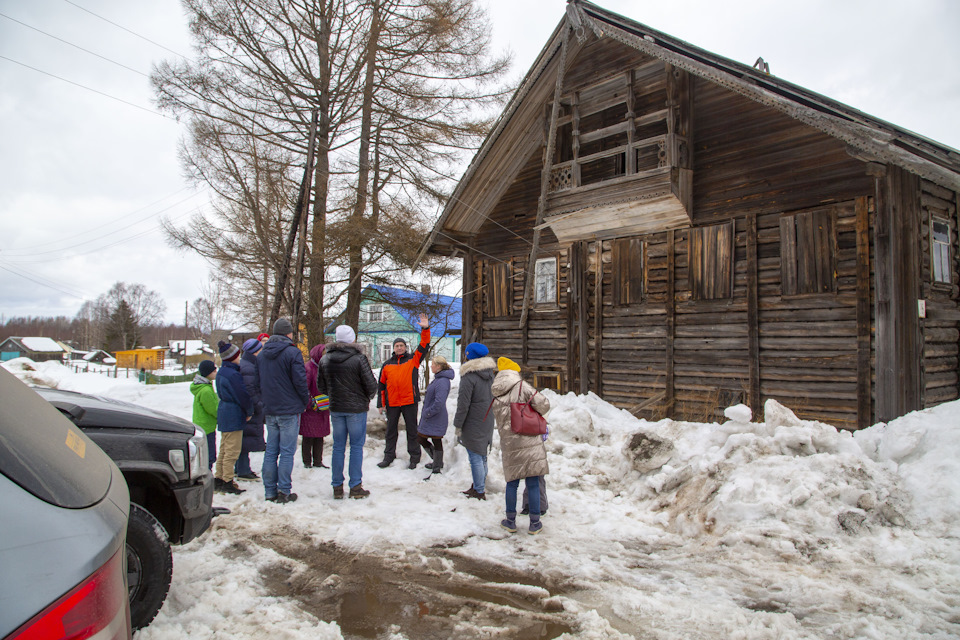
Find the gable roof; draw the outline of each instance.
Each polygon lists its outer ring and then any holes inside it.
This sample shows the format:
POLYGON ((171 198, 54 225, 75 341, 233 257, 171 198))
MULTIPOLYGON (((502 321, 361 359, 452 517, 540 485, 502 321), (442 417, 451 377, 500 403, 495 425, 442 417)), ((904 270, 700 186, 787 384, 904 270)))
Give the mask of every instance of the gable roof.
MULTIPOLYGON (((379 285, 367 285, 361 294, 362 301, 382 298, 391 304, 392 308, 409 324, 411 332, 419 332, 419 313, 438 308, 442 310, 440 317, 431 317, 431 333, 436 337, 443 335, 459 334, 462 326, 462 302, 461 298, 435 293, 423 293, 419 291, 379 285)), ((324 329, 325 333, 331 333, 342 320, 343 312, 324 329)))
POLYGON ((31 352, 38 353, 64 353, 64 348, 51 338, 45 337, 16 337, 12 336, 5 340, 0 344, 4 343, 8 341, 15 345, 20 349, 31 352))
POLYGON ((577 52, 590 36, 611 39, 781 112, 847 144, 851 155, 865 161, 895 165, 951 190, 960 192, 960 151, 936 142, 772 75, 702 49, 584 0, 568 0, 565 16, 560 22, 463 175, 415 260, 416 266, 440 235, 455 245, 465 236, 474 234, 489 214, 489 209, 507 189, 531 154, 542 144, 542 136, 523 134, 543 130, 543 105, 552 99, 561 47, 569 29, 575 34, 568 42, 567 67, 573 63, 577 52), (510 148, 512 152, 504 162, 484 163, 494 149, 510 148))

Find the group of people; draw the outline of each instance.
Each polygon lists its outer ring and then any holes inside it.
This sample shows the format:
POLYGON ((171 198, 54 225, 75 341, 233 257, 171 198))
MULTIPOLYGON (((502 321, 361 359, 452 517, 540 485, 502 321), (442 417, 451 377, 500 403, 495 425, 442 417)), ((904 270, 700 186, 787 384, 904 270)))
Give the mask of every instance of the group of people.
MULTIPOLYGON (((290 478, 299 435, 304 468, 327 467, 323 463, 323 437, 332 433, 331 483, 334 499, 365 498, 371 493, 362 486, 362 463, 370 401, 376 396, 378 410, 386 416, 387 428, 383 458, 377 466, 385 469, 395 461, 401 415, 405 421, 409 470, 417 468, 425 451, 432 474, 440 473, 444 466, 443 438, 450 424, 446 404, 454 373, 444 356, 434 356, 429 364, 433 377, 424 394, 420 416, 419 367, 430 346, 430 331, 428 317, 420 315, 420 343, 412 353, 402 337, 394 340, 392 357, 382 365, 378 380, 356 340, 356 332, 346 324, 336 327, 334 343, 314 345, 306 362, 293 339, 293 326, 286 318, 276 321, 272 334, 245 341, 242 349, 222 341, 218 346, 222 363, 219 372, 212 361, 202 361, 190 390, 194 395, 194 422, 207 432, 211 468, 215 468, 215 490, 228 493, 243 493, 233 478, 259 480, 249 466, 249 452, 264 451, 262 474, 265 500, 282 504, 297 500, 290 478), (215 431, 221 431, 219 451, 215 446, 215 431)), ((541 415, 550 410, 549 401, 521 378, 519 365, 504 356, 494 361, 485 345, 475 342, 466 347, 455 416, 456 441, 467 450, 473 481, 465 496, 486 501, 487 456, 492 448, 494 428, 498 430, 506 488, 506 517, 500 525, 516 533, 517 503, 520 480, 525 482, 521 514, 529 514, 529 534, 541 532, 540 516, 548 509, 544 477, 549 472, 543 437, 518 434, 511 429, 511 403, 527 403, 541 415)))

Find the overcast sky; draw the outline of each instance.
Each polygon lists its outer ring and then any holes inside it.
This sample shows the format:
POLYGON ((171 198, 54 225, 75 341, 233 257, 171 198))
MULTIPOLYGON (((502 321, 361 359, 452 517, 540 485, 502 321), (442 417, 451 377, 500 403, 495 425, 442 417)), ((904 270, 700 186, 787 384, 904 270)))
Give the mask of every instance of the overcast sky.
MULTIPOLYGON (((168 247, 158 225, 163 216, 181 223, 206 206, 207 193, 191 189, 182 178, 175 152, 184 127, 154 110, 148 78, 153 62, 191 53, 184 15, 177 0, 0 0, 0 321, 15 316, 74 315, 84 300, 102 294, 117 280, 142 283, 164 296, 170 321, 181 320, 185 301, 196 299, 209 267, 197 256, 175 252, 168 247)), ((762 55, 773 74, 955 148, 960 148, 960 3, 950 0, 848 0, 789 2, 694 0, 663 2, 600 0, 597 4, 718 54, 749 65, 762 55)), ((514 52, 513 78, 525 74, 564 13, 566 0, 479 0, 490 12, 495 48, 514 52)))

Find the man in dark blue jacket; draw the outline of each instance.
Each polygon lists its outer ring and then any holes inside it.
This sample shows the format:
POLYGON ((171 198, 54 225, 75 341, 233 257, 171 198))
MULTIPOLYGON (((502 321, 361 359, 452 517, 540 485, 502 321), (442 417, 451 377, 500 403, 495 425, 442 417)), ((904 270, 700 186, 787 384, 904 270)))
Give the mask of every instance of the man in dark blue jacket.
POLYGON ((297 494, 292 492, 292 472, 294 455, 297 449, 300 416, 307 408, 311 400, 308 388, 303 355, 293 341, 293 326, 289 320, 282 318, 275 322, 272 335, 260 351, 257 362, 259 374, 260 388, 267 432, 267 438, 262 470, 262 476, 266 500, 283 504, 297 500, 297 494))
POLYGON ((254 413, 254 404, 246 389, 237 361, 240 355, 240 349, 229 343, 220 340, 219 349, 222 364, 216 380, 216 388, 219 401, 217 412, 217 429, 221 432, 219 450, 215 468, 215 491, 238 494, 243 492, 233 480, 235 463, 241 451, 243 430, 246 423, 254 413))

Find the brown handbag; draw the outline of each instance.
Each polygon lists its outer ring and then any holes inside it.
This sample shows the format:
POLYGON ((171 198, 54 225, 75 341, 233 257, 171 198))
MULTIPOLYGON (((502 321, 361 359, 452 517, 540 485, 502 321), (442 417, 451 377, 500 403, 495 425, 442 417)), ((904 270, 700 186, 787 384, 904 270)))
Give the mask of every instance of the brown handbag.
MULTIPOLYGON (((520 435, 541 436, 547 433, 547 424, 545 418, 531 406, 532 399, 539 392, 537 389, 528 402, 513 402, 510 404, 511 418, 511 430, 515 433, 520 435)), ((519 384, 522 392, 522 380, 519 384)), ((520 396, 520 391, 518 391, 518 401, 520 396)))

